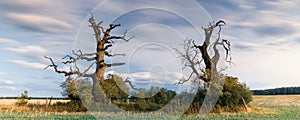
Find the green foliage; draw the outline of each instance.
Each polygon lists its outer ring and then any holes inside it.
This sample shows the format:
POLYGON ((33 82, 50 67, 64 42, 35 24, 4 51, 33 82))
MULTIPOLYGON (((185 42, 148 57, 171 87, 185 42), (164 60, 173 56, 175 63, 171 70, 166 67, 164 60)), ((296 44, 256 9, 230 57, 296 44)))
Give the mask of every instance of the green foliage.
POLYGON ((130 102, 126 108, 127 111, 138 111, 145 112, 154 111, 158 110, 162 108, 166 105, 169 104, 172 99, 176 96, 176 92, 174 91, 168 90, 164 88, 153 87, 149 90, 141 89, 136 93, 134 93, 132 94, 134 95, 129 98, 130 102), (130 106, 130 104, 135 106, 134 107, 130 106), (147 96, 147 98, 143 98, 146 96, 147 96))
POLYGON ((52 106, 50 106, 56 110, 54 111, 63 112, 65 111, 70 112, 83 112, 87 111, 87 110, 84 105, 80 100, 71 100, 71 101, 66 103, 58 102, 56 103, 52 106))
MULTIPOLYGON (((221 93, 220 94, 219 98, 213 110, 213 112, 238 112, 244 110, 247 104, 252 101, 252 93, 246 85, 238 82, 238 78, 227 76, 226 76, 224 81, 224 85, 221 93)), ((199 113, 200 108, 207 94, 207 90, 205 89, 199 89, 192 104, 188 110, 185 112, 189 114, 192 113, 199 113)), ((217 88, 220 86, 216 86, 217 88)))
POLYGON ((76 89, 76 81, 69 77, 68 77, 65 82, 64 82, 59 86, 63 88, 63 92, 60 93, 64 96, 67 96, 69 99, 74 100, 78 100, 80 99, 78 93, 76 89))
POLYGON ((21 96, 16 99, 18 100, 15 104, 19 106, 26 105, 28 102, 28 91, 25 90, 21 95, 21 96))
MULTIPOLYGON (((117 75, 110 74, 107 79, 103 81, 99 88, 103 93, 112 103, 116 105, 120 108, 127 111, 140 111, 145 112, 158 110, 166 105, 176 96, 176 92, 162 88, 157 88, 153 87, 149 90, 141 89, 132 94, 132 96, 129 96, 130 91, 130 87, 124 82, 122 78, 117 75), (150 96, 146 98, 146 96, 150 96)), ((243 108, 245 108, 245 103, 247 104, 252 101, 252 92, 248 89, 246 85, 238 82, 238 78, 226 76, 224 82, 224 86, 216 85, 210 85, 218 89, 223 89, 220 94, 219 100, 218 100, 213 112, 218 112, 222 111, 233 112, 239 111, 243 108)), ((81 80, 77 80, 80 86, 76 90, 76 82, 71 79, 67 79, 66 82, 62 83, 61 87, 65 88, 64 89, 63 95, 68 96, 71 100, 71 102, 61 105, 69 106, 69 108, 73 108, 74 111, 86 111, 83 104, 80 100, 84 100, 87 104, 85 105, 93 105, 93 97, 91 94, 92 85, 88 79, 81 80), (80 94, 80 99, 79 96, 79 92, 80 94)), ((207 89, 199 89, 192 104, 186 113, 198 113, 201 106, 207 93, 207 89)), ((183 92, 178 95, 180 99, 180 102, 188 100, 192 94, 188 92, 183 92)))
POLYGON ((113 103, 117 103, 126 102, 127 98, 128 100, 129 92, 129 88, 123 80, 122 78, 117 75, 109 74, 108 77, 108 79, 104 80, 100 87, 104 93, 106 97, 111 99, 113 103))
POLYGON ((63 89, 62 95, 67 97, 72 100, 71 101, 66 103, 58 103, 53 106, 59 105, 66 110, 70 112, 74 112, 85 111, 87 110, 82 102, 82 100, 87 101, 91 101, 92 97, 90 94, 89 89, 90 91, 91 87, 90 83, 88 79, 78 80, 76 81, 71 78, 67 78, 66 81, 61 84, 60 87, 64 88, 63 89), (76 85, 76 82, 81 86, 77 88, 76 85), (80 92, 80 97, 79 95, 80 92))
POLYGON ((256 95, 289 95, 300 94, 300 87, 283 87, 281 88, 270 89, 262 90, 253 90, 253 94, 256 95))
POLYGON ((241 84, 238 82, 238 78, 226 76, 225 78, 224 85, 221 96, 220 97, 217 103, 218 106, 225 107, 226 109, 226 111, 236 112, 240 111, 239 108, 243 108, 245 104, 247 104, 253 100, 252 96, 252 92, 247 87, 245 84, 241 84))

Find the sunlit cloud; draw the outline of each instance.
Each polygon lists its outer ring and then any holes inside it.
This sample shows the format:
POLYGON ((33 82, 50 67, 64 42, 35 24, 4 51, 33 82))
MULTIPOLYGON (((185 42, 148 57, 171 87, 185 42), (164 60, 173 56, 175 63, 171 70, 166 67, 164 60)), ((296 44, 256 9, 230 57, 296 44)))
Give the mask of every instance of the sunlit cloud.
POLYGON ((17 65, 21 66, 22 67, 34 69, 38 69, 41 70, 45 68, 46 66, 46 65, 39 63, 33 63, 25 61, 19 60, 8 60, 7 62, 17 65))
POLYGON ((41 53, 45 53, 48 51, 40 46, 21 46, 23 47, 15 48, 6 48, 6 50, 20 54, 32 54, 41 53))
POLYGON ((299 1, 297 0, 284 0, 272 1, 268 1, 266 0, 265 3, 267 5, 277 8, 287 8, 298 7, 299 3, 299 1))
POLYGON ((43 32, 58 33, 63 33, 66 31, 68 31, 73 28, 73 25, 64 21, 47 16, 35 14, 31 14, 15 13, 9 13, 5 16, 8 18, 12 21, 15 21, 16 25, 21 28, 27 30, 39 32, 43 32))
POLYGON ((3 83, 7 85, 11 85, 14 84, 14 81, 10 80, 0 80, 0 84, 3 83))
POLYGON ((10 86, 0 86, 0 89, 10 90, 15 91, 20 90, 16 87, 10 86))
POLYGON ((14 44, 19 43, 17 41, 9 39, 4 38, 0 38, 0 44, 14 44))

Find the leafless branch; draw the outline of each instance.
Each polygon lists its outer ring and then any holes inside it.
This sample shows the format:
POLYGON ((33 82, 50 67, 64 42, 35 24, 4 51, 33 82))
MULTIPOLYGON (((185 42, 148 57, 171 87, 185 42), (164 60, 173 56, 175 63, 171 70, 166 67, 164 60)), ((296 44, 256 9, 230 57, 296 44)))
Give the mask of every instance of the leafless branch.
POLYGON ((118 66, 125 65, 125 63, 113 63, 111 64, 106 64, 107 68, 108 67, 118 66))
POLYGON ((79 73, 77 71, 73 71, 70 67, 70 71, 69 72, 61 70, 58 69, 58 67, 54 62, 52 58, 45 56, 44 55, 45 58, 50 60, 51 64, 52 65, 48 65, 45 69, 49 69, 47 68, 52 67, 55 71, 56 72, 60 74, 64 74, 64 76, 69 76, 79 73))
POLYGON ((106 51, 105 50, 105 55, 109 57, 122 56, 126 56, 126 54, 112 54, 106 51))
POLYGON ((179 80, 180 81, 174 84, 183 84, 191 79, 191 78, 194 73, 193 71, 192 73, 190 73, 189 77, 186 79, 183 77, 179 80))
POLYGON ((128 76, 124 82, 129 84, 130 87, 135 90, 139 90, 138 89, 134 87, 134 86, 130 80, 130 78, 128 76))
POLYGON ((95 55, 98 53, 89 53, 83 54, 81 50, 76 51, 79 53, 76 53, 73 49, 72 53, 73 51, 73 54, 77 56, 77 58, 73 58, 74 60, 74 62, 80 60, 78 59, 89 61, 95 61, 96 59, 95 55), (89 56, 93 56, 91 58, 87 57, 89 56))
POLYGON ((127 39, 126 37, 125 39, 127 32, 127 30, 126 30, 123 35, 124 36, 110 36, 108 39, 108 40, 117 39, 123 40, 127 42, 134 38, 136 36, 133 36, 127 39))

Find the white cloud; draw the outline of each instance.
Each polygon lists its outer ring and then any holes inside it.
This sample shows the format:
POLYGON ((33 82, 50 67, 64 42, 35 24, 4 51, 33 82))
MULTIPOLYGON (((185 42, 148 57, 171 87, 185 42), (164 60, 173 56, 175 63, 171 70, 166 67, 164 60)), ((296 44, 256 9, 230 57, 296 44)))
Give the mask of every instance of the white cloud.
POLYGON ((242 41, 235 41, 233 44, 233 46, 237 48, 242 50, 246 50, 250 51, 255 50, 258 48, 262 47, 266 47, 255 43, 254 43, 242 41))
POLYGON ((5 84, 10 85, 14 84, 14 81, 10 80, 0 80, 0 82, 4 83, 5 84))
POLYGON ((297 0, 281 0, 277 1, 265 1, 265 4, 273 7, 280 8, 288 8, 297 7, 299 5, 299 1, 297 0))
POLYGON ((6 75, 6 73, 4 72, 0 72, 0 76, 6 75))
POLYGON ((230 2, 234 3, 234 4, 239 6, 240 8, 245 9, 255 9, 256 7, 256 5, 250 1, 248 0, 230 0, 230 2))
POLYGON ((73 25, 70 24, 65 21, 54 18, 49 16, 34 14, 15 13, 9 13, 5 16, 11 20, 16 22, 16 24, 18 24, 24 28, 24 27, 27 29, 35 30, 47 32, 51 32, 55 33, 64 32, 68 31, 73 28, 73 25))
POLYGON ((47 66, 46 65, 39 63, 32 63, 20 60, 8 60, 7 62, 22 66, 22 67, 34 69, 43 69, 47 66))
POLYGON ((6 50, 8 50, 12 52, 14 52, 20 54, 27 54, 25 55, 32 54, 41 53, 43 54, 47 52, 47 50, 40 46, 21 46, 23 47, 15 48, 6 48, 6 50))
POLYGON ((173 84, 179 81, 184 75, 180 73, 175 72, 169 73, 165 73, 165 75, 162 74, 164 73, 159 74, 151 72, 139 72, 127 74, 118 73, 114 71, 110 71, 105 74, 117 74, 121 76, 119 77, 126 78, 128 77, 131 78, 133 82, 139 83, 148 82, 146 81, 156 84, 173 84))
POLYGON ((14 1, 1 1, 2 3, 12 5, 26 6, 31 7, 40 7, 41 4, 42 6, 46 7, 45 5, 49 4, 48 5, 50 6, 54 3, 48 0, 38 1, 40 0, 16 0, 14 1))
POLYGON ((14 91, 20 90, 18 88, 11 86, 0 86, 0 89, 6 89, 14 91))
POLYGON ((14 44, 19 43, 17 41, 9 39, 4 38, 0 38, 0 44, 14 44))

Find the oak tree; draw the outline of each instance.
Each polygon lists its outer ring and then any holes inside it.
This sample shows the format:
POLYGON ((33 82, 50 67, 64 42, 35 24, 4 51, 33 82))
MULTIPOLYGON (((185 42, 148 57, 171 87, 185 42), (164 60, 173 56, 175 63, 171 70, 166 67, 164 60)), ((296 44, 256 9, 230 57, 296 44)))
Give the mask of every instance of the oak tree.
POLYGON ((229 40, 221 39, 221 35, 222 27, 226 25, 226 23, 222 20, 216 23, 209 23, 211 24, 207 27, 203 29, 205 33, 205 37, 203 42, 201 45, 197 45, 194 40, 190 39, 186 39, 184 42, 184 47, 183 45, 184 50, 183 52, 177 49, 175 49, 177 53, 181 59, 183 64, 183 69, 189 69, 191 70, 190 75, 186 78, 181 79, 178 83, 178 84, 182 84, 190 80, 194 82, 199 84, 202 82, 204 87, 206 88, 210 85, 211 81, 216 79, 220 76, 219 75, 222 70, 218 70, 217 65, 220 59, 220 52, 218 47, 221 46, 225 51, 225 58, 227 62, 231 63, 230 50, 230 44, 229 40), (218 28, 217 34, 216 32, 217 37, 216 39, 212 39, 216 28, 217 30, 218 28))
MULTIPOLYGON (((125 56, 125 54, 114 54, 109 51, 109 49, 113 46, 115 42, 121 40, 127 42, 134 37, 126 38, 127 31, 125 31, 123 35, 119 36, 117 35, 111 35, 112 31, 121 26, 121 24, 110 24, 107 28, 102 26, 103 22, 104 21, 97 22, 94 18, 93 13, 90 19, 89 18, 90 27, 92 27, 96 42, 96 48, 94 53, 84 53, 80 50, 75 51, 75 50, 72 51, 73 55, 67 55, 61 59, 65 60, 64 61, 60 63, 64 65, 68 65, 72 64, 73 65, 68 71, 59 69, 58 65, 51 57, 45 56, 45 58, 49 60, 51 64, 45 68, 53 68, 56 73, 62 74, 68 78, 73 77, 74 77, 76 81, 77 79, 82 78, 91 78, 92 80, 92 93, 94 100, 94 101, 98 102, 99 100, 99 86, 103 83, 104 79, 104 76, 106 69, 111 67, 124 65, 126 63, 107 63, 106 58, 109 57, 121 56, 125 56), (86 69, 82 70, 78 67, 78 62, 80 61, 85 61, 90 63, 90 64, 86 69), (87 73, 93 68, 95 68, 93 72, 91 73, 87 73)), ((126 82, 131 82, 127 80, 126 82)))

